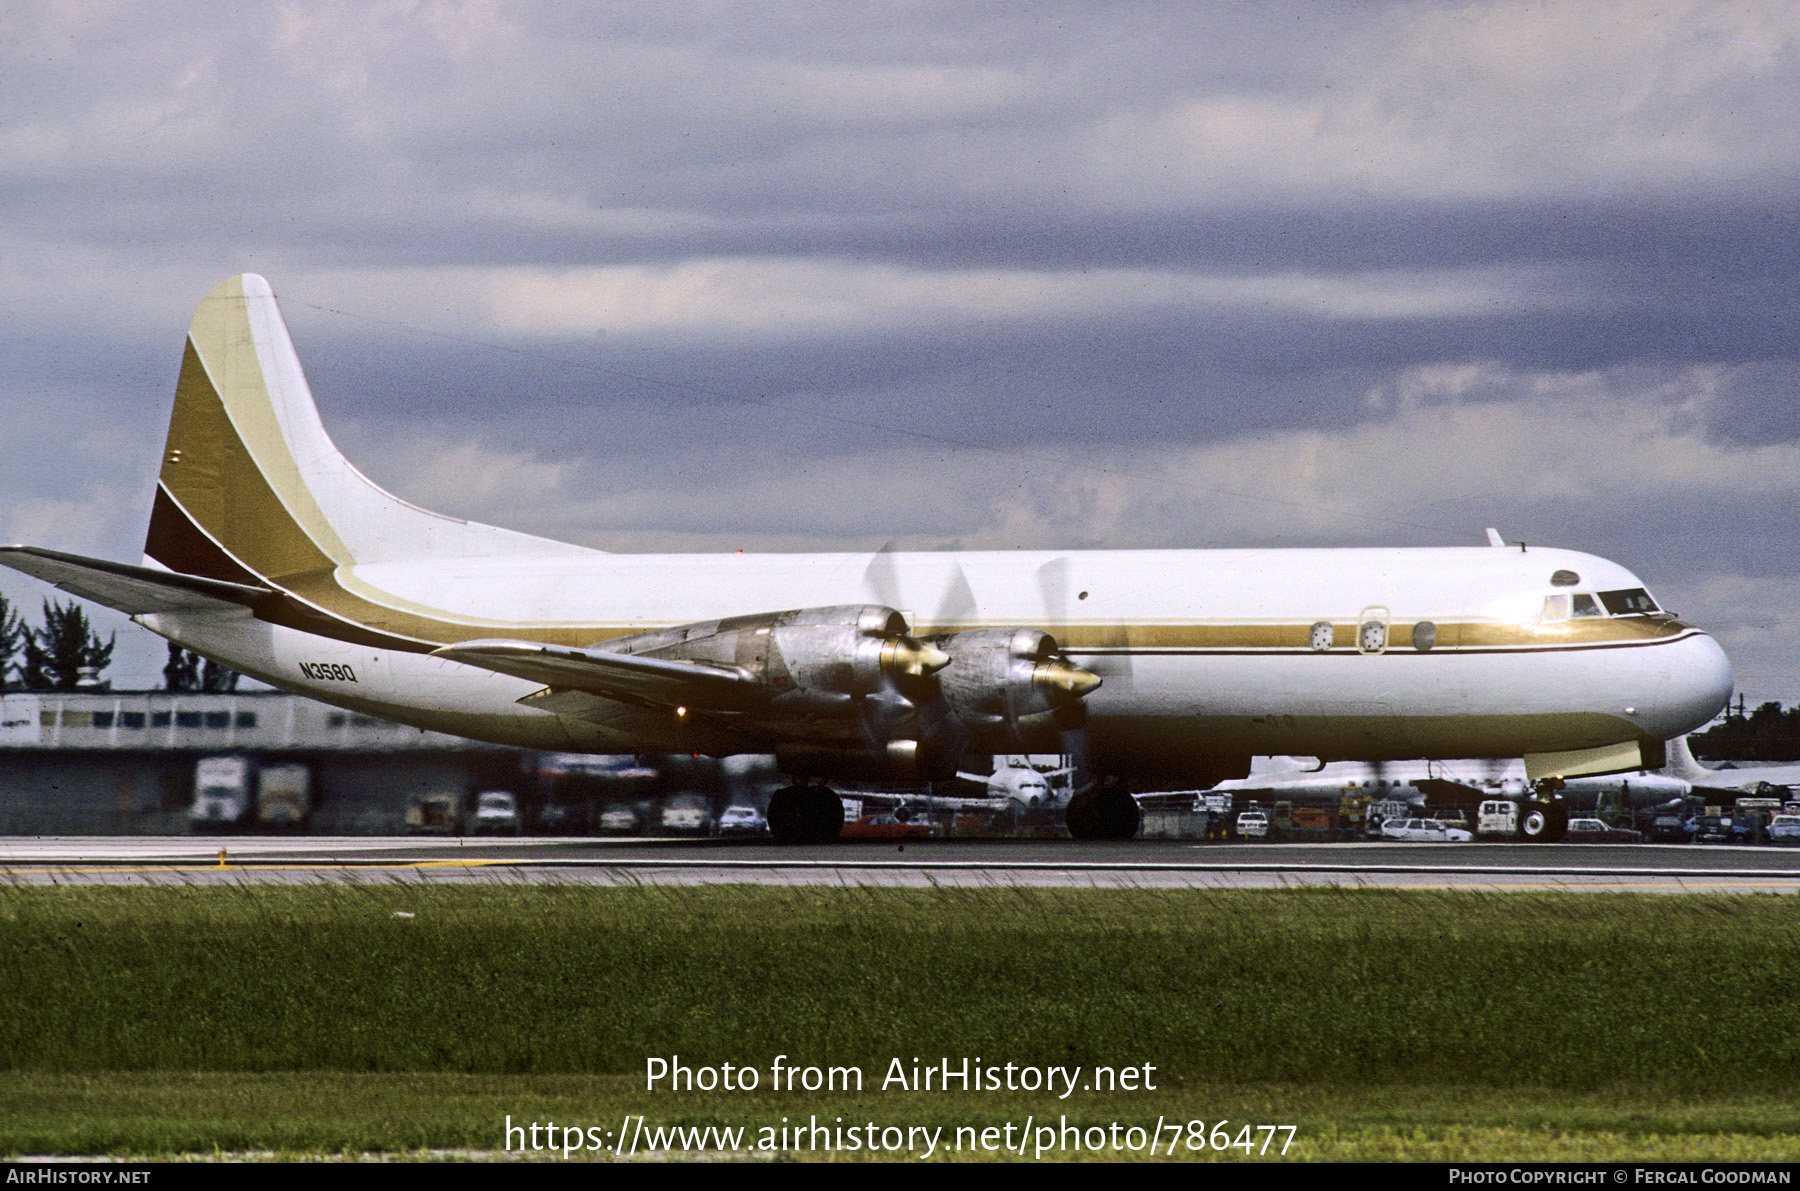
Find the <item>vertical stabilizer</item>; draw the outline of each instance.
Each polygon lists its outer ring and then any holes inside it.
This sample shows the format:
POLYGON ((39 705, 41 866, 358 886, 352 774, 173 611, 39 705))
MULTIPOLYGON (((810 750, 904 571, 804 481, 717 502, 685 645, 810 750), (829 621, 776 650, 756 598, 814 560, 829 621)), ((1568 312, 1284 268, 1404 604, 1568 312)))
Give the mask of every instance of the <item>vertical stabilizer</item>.
POLYGON ((203 299, 193 320, 183 358, 145 551, 150 560, 171 570, 241 583, 325 575, 359 563, 574 552, 577 548, 428 512, 384 492, 349 463, 326 434, 270 286, 261 276, 246 273, 226 280, 203 299))
POLYGON ((1715 772, 1698 762, 1691 750, 1687 736, 1683 735, 1666 742, 1666 764, 1660 772, 1696 785, 1707 785, 1716 778, 1715 772))

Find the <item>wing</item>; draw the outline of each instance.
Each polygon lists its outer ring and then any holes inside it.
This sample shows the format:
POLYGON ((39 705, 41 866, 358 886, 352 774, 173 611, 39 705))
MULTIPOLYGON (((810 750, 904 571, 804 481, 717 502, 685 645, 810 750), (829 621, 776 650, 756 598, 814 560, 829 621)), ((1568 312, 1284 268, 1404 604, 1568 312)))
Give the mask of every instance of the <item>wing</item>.
POLYGON ((132 615, 169 612, 233 611, 252 608, 274 594, 270 588, 222 581, 27 546, 0 546, 0 562, 76 595, 132 615))
POLYGON ((629 702, 714 711, 742 711, 762 702, 760 685, 746 669, 717 663, 657 658, 597 650, 554 646, 517 640, 481 639, 438 648, 432 655, 540 683, 556 691, 580 691, 629 702))

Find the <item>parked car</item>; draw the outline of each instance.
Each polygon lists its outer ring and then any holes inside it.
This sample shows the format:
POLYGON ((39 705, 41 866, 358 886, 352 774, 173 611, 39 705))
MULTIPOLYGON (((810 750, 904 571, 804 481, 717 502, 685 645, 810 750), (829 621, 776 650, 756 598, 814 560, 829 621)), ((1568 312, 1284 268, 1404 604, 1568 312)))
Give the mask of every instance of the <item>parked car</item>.
POLYGON ((591 811, 588 803, 577 801, 547 801, 539 807, 537 818, 537 831, 545 834, 572 835, 584 834, 588 831, 591 811))
POLYGON ((641 824, 641 817, 637 809, 627 803, 617 802, 608 805, 599 817, 598 827, 601 832, 611 834, 625 834, 638 830, 641 824))
POLYGON ((1761 822, 1753 816, 1725 815, 1703 815, 1698 818, 1696 826, 1696 840, 1703 843, 1717 843, 1748 844, 1757 842, 1760 835, 1761 822))
POLYGON ((1659 814, 1652 819, 1648 835, 1651 842, 1692 842, 1695 834, 1695 824, 1693 819, 1684 817, 1678 814, 1659 814))
POLYGON ((1770 821, 1767 830, 1768 839, 1771 844, 1784 845, 1800 845, 1800 814, 1782 814, 1774 816, 1770 821))
POLYGON ((1386 820, 1380 830, 1383 839, 1407 842, 1472 842, 1473 834, 1464 828, 1443 823, 1432 819, 1410 818, 1386 820))
POLYGON ((712 831, 713 821, 709 806, 703 798, 692 794, 678 794, 671 798, 661 811, 660 824, 661 831, 682 834, 708 834, 712 831))
POLYGON ((1266 839, 1269 833, 1269 822, 1266 814, 1260 811, 1243 811, 1237 816, 1236 829, 1238 835, 1245 838, 1266 839))
POLYGON ((1564 842, 1571 843, 1644 843, 1644 835, 1636 830, 1610 826, 1598 818, 1575 818, 1569 820, 1564 842))
POLYGON ((516 798, 512 793, 504 791, 485 791, 477 795, 475 811, 469 826, 471 834, 519 834, 521 824, 516 798))
POLYGON ((931 835, 930 823, 902 821, 892 814, 877 814, 863 817, 845 825, 842 830, 842 836, 850 838, 923 838, 931 835))
POLYGON ((718 821, 717 830, 720 835, 759 835, 766 831, 767 827, 766 819, 763 814, 752 807, 743 805, 732 805, 725 810, 718 821))

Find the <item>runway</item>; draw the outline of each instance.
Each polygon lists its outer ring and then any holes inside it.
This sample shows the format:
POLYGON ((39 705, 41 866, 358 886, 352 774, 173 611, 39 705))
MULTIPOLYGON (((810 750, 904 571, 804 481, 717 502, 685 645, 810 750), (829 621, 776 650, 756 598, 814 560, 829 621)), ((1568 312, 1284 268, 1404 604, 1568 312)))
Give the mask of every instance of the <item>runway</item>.
POLYGON ((0 880, 17 885, 189 885, 196 884, 425 882, 623 885, 747 883, 795 885, 1267 888, 1311 886, 1512 891, 1547 890, 1659 892, 1800 892, 1800 849, 1685 845, 1396 844, 1230 844, 1167 840, 1096 844, 1064 840, 953 840, 849 841, 813 846, 689 839, 172 836, 168 837, 0 837, 0 880))

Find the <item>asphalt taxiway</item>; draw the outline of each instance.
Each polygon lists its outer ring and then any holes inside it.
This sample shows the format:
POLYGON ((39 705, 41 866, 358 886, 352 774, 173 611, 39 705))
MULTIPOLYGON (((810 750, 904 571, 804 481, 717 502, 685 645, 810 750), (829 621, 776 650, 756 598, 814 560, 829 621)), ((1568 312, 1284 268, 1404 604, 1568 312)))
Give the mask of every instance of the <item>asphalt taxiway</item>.
POLYGON ((1062 840, 883 840, 792 847, 757 841, 632 838, 281 837, 257 836, 82 837, 0 837, 0 881, 17 884, 121 884, 125 885, 359 882, 548 883, 611 885, 747 883, 798 885, 1021 885, 1099 887, 1263 888, 1320 885, 1372 888, 1685 892, 1800 892, 1800 849, 1740 846, 1357 843, 1327 844, 1209 843, 1168 839, 1097 843, 1062 840))

